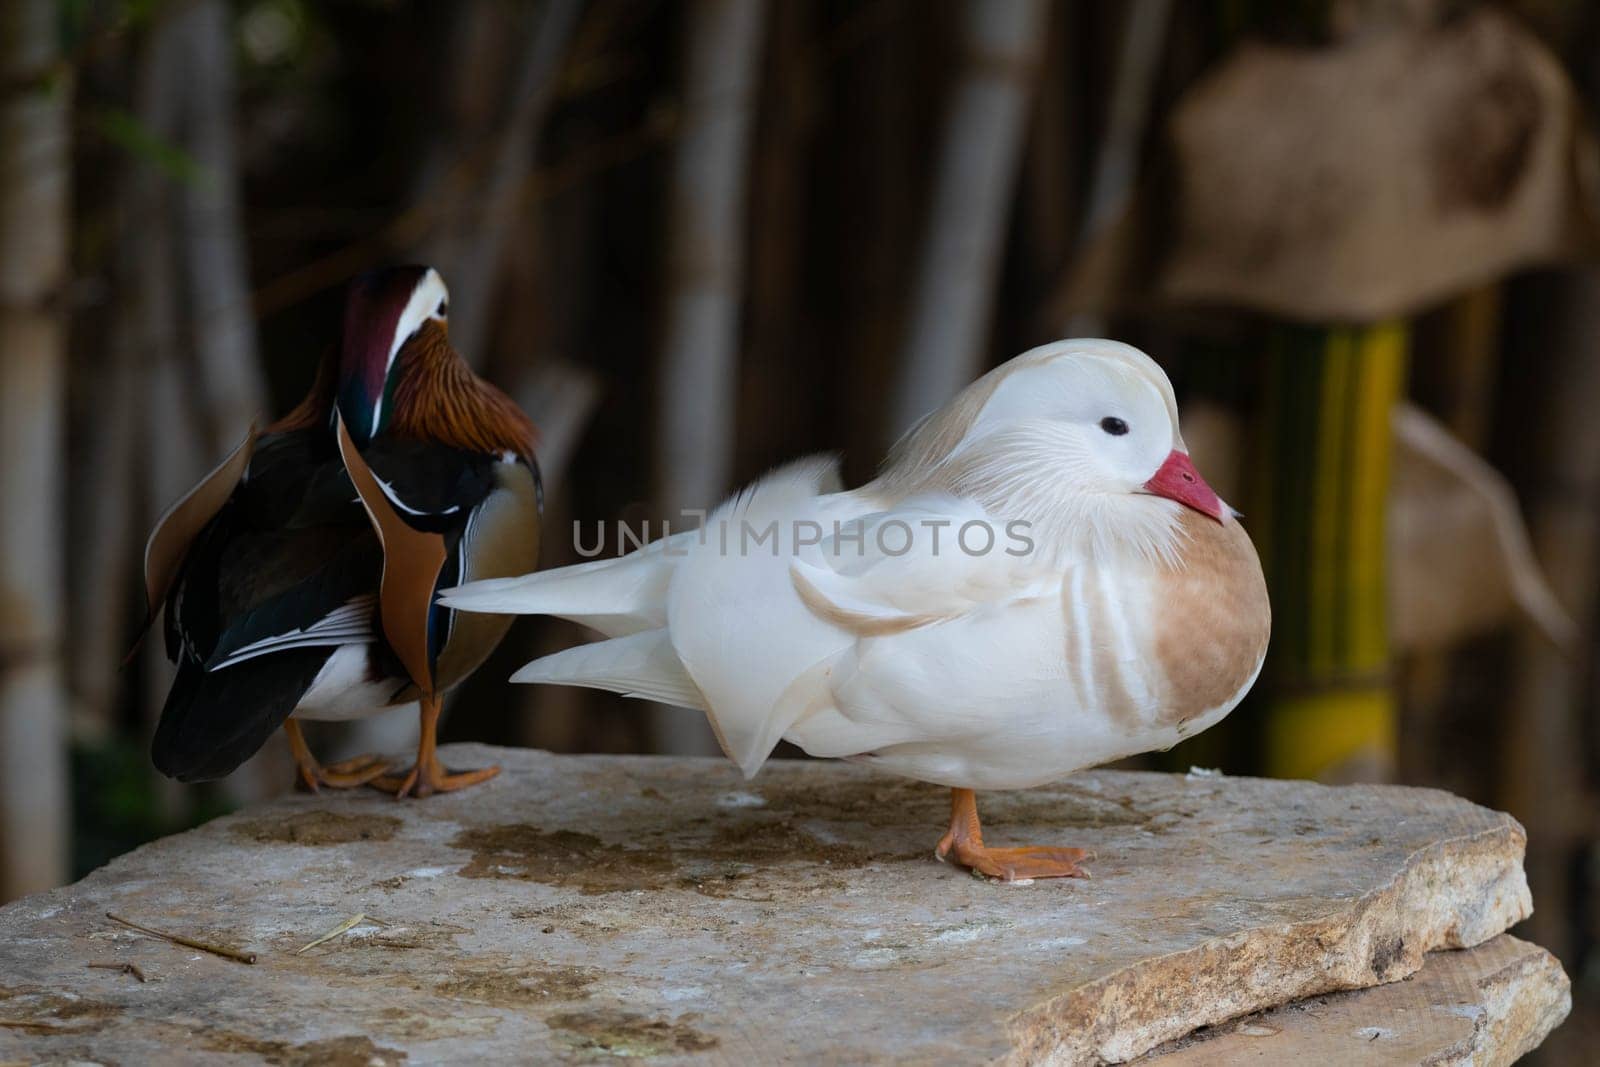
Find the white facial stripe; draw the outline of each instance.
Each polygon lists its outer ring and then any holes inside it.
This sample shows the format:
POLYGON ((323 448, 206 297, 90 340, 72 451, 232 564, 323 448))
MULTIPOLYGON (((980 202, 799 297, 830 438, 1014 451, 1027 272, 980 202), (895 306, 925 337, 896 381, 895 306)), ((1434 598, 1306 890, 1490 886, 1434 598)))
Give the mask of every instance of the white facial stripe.
MULTIPOLYGON (((448 292, 439 273, 430 268, 417 283, 397 323, 386 360, 385 379, 391 369, 401 347, 427 320, 445 321, 438 311, 448 298, 448 292)), ((380 389, 379 395, 375 402, 372 426, 377 427, 380 423, 384 390, 380 389)))
MULTIPOLYGON (((414 516, 423 516, 431 513, 410 507, 401 500, 398 493, 391 484, 374 475, 374 479, 389 502, 398 509, 414 516)), ((460 505, 452 505, 437 514, 449 515, 460 511, 460 505)))

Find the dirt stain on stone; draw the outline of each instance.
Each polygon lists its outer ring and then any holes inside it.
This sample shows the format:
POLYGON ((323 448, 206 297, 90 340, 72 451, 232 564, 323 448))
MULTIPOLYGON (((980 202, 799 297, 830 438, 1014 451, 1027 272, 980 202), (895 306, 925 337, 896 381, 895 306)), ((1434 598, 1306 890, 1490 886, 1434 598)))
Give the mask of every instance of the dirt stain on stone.
POLYGON ((800 818, 820 818, 832 821, 859 822, 875 826, 920 822, 929 817, 937 819, 948 815, 948 791, 911 781, 873 777, 828 784, 826 788, 819 787, 819 783, 806 781, 760 783, 751 791, 763 797, 773 811, 800 818))
POLYGON ((561 1042, 578 1051, 599 1052, 615 1056, 640 1058, 705 1051, 717 1047, 718 1039, 691 1026, 685 1017, 672 1021, 650 1018, 640 1014, 613 1009, 563 1013, 548 1017, 545 1021, 561 1042))
POLYGON ((1374 944, 1369 962, 1370 969, 1374 976, 1380 980, 1386 979, 1391 969, 1403 961, 1405 954, 1405 943, 1403 937, 1396 936, 1379 940, 1374 944))
POLYGON ((453 975, 430 989, 439 996, 496 1006, 513 1008, 549 1001, 576 1001, 590 997, 589 989, 600 977, 599 973, 587 968, 571 966, 551 967, 515 968, 453 975))
POLYGON ((234 834, 254 842, 291 844, 311 846, 339 845, 362 841, 386 841, 391 839, 403 824, 398 817, 383 815, 347 815, 317 810, 297 813, 287 817, 262 817, 235 824, 231 829, 234 834))
POLYGON ((778 862, 808 862, 841 867, 861 867, 872 861, 873 856, 864 849, 850 844, 826 842, 785 819, 740 822, 720 826, 714 831, 711 848, 702 851, 697 850, 697 858, 740 861, 763 864, 778 862))
POLYGON ((400 1050, 378 1046, 368 1037, 361 1035, 348 1035, 295 1044, 281 1041, 255 1038, 229 1031, 215 1030, 204 1035, 200 1042, 205 1049, 216 1052, 253 1054, 278 1067, 393 1067, 407 1060, 407 1054, 400 1050))
POLYGON ((26 1033, 41 1033, 79 1034, 98 1030, 109 1020, 120 1014, 121 1009, 114 1004, 34 988, 0 987, 0 1014, 5 1017, 6 1026, 0 1032, 10 1029, 26 1033))
POLYGON ((547 831, 525 823, 466 829, 451 842, 452 847, 473 852, 473 859, 457 872, 461 877, 521 879, 574 888, 585 895, 658 888, 668 883, 674 868, 673 853, 667 848, 630 848, 605 844, 592 835, 565 830, 547 831))
POLYGON ((712 829, 710 840, 687 840, 671 847, 646 843, 638 846, 608 845, 593 835, 567 830, 547 831, 523 823, 468 829, 450 843, 474 855, 458 873, 461 877, 518 879, 574 888, 587 895, 647 889, 687 888, 711 897, 737 896, 732 887, 750 873, 740 869, 743 864, 767 869, 779 864, 806 863, 842 869, 922 857, 925 850, 879 855, 852 844, 826 841, 785 818, 762 818, 727 822, 712 829))
POLYGON ((384 1009, 364 1016, 364 1025, 391 1039, 406 1041, 428 1041, 457 1040, 469 1037, 482 1037, 495 1033, 501 1023, 499 1017, 480 1013, 471 1014, 456 1010, 445 1016, 426 1015, 413 1006, 384 1009))
MULTIPOLYGON (((913 781, 867 779, 829 785, 825 791, 812 784, 778 781, 753 790, 763 796, 770 812, 796 819, 814 819, 835 823, 860 823, 871 826, 927 826, 936 840, 949 816, 949 791, 913 781)), ((1091 790, 1068 782, 1035 790, 986 794, 981 805, 986 819, 1014 824, 1019 830, 1055 827, 1102 827, 1145 824, 1152 816, 1138 809, 1131 798, 1091 790)))
POLYGON ((986 831, 992 825, 998 834, 1004 825, 1026 833, 1063 828, 1086 829, 1146 825, 1154 816, 1136 808, 1130 798, 1098 793, 1065 784, 1060 784, 1038 791, 996 794, 981 798, 986 831))
POLYGON ((677 888, 693 891, 701 895, 719 899, 739 899, 768 902, 774 899, 770 894, 751 887, 752 872, 727 870, 719 872, 715 871, 702 875, 687 875, 680 877, 676 883, 677 888))
POLYGON ((303 933, 277 938, 276 947, 286 955, 286 965, 312 972, 334 967, 361 974, 363 968, 371 969, 371 973, 387 973, 395 964, 384 959, 396 952, 427 951, 454 952, 456 938, 469 931, 467 927, 442 923, 396 923, 384 927, 369 936, 339 938, 302 955, 298 951, 309 937, 303 933))

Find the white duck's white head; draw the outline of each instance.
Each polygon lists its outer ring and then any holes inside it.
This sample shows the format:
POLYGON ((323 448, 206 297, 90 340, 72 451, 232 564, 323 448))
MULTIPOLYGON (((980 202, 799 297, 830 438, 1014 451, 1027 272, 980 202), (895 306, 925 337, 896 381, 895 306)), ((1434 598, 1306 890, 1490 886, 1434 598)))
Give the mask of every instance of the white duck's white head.
POLYGON ((1223 523, 1228 509, 1195 470, 1179 431, 1176 403, 1168 377, 1152 359, 1134 347, 1108 340, 1080 339, 1052 343, 1014 358, 973 383, 948 405, 922 421, 892 450, 879 485, 896 495, 939 490, 977 499, 996 516, 1042 522, 1056 532, 1104 545, 1122 535, 1136 546, 1165 553, 1161 531, 1173 526, 1181 505, 1223 523))

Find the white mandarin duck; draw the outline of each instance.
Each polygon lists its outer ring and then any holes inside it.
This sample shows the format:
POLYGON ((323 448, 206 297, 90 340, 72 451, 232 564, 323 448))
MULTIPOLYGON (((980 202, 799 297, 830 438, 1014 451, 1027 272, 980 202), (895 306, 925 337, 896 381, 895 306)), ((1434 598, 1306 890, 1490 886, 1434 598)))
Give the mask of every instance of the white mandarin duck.
POLYGON ((702 528, 656 541, 629 555, 515 578, 468 583, 441 596, 455 610, 556 615, 590 626, 608 638, 533 661, 512 680, 594 687, 705 711, 728 757, 753 776, 781 738, 815 756, 844 758, 953 789, 952 819, 936 853, 994 879, 1082 876, 1080 848, 993 848, 983 844, 973 790, 1033 787, 1088 766, 1171 745, 1218 722, 1243 698, 1261 669, 1271 627, 1268 599, 1257 554, 1234 514, 1195 471, 1181 437, 1171 384, 1156 362, 1135 348, 1107 340, 1069 340, 1034 349, 984 376, 900 440, 875 482, 840 492, 831 460, 804 460, 771 474, 723 504, 702 528))

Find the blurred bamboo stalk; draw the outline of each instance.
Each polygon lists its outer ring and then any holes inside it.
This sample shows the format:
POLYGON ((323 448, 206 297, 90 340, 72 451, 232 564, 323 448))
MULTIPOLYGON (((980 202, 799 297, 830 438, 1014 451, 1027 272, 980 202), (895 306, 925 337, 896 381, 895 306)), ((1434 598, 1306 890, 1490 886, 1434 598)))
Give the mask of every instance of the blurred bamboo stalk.
POLYGON ((464 258, 477 202, 472 189, 486 170, 483 160, 504 108, 506 72, 515 38, 513 10, 500 0, 459 0, 450 7, 450 27, 432 93, 436 105, 409 197, 413 212, 427 204, 425 238, 416 258, 439 268, 448 283, 454 279, 454 265, 464 258))
MULTIPOLYGON (((523 190, 532 167, 535 146, 583 7, 582 0, 545 0, 517 58, 511 92, 512 105, 506 116, 486 176, 469 190, 436 187, 424 195, 464 197, 473 206, 459 221, 460 229, 438 233, 428 244, 427 260, 441 271, 451 289, 450 329, 454 345, 477 367, 485 366, 491 314, 507 235, 515 230, 515 220, 523 206, 523 190)), ((461 70, 466 77, 473 73, 472 57, 462 56, 461 70)))
MULTIPOLYGON (((1077 245, 1081 252, 1127 208, 1138 176, 1140 156, 1149 123, 1155 86, 1161 70, 1161 57, 1172 14, 1172 0, 1135 0, 1126 6, 1127 16, 1112 89, 1106 132, 1095 160, 1077 245)), ((1080 312, 1068 318, 1063 331, 1064 336, 1099 336, 1107 330, 1104 315, 1080 312)))
MULTIPOLYGON (((130 304, 144 394, 138 406, 143 418, 138 437, 144 496, 139 530, 148 530, 171 503, 181 497, 232 442, 210 441, 226 428, 220 419, 209 426, 203 413, 212 401, 211 380, 199 367, 197 348, 206 326, 195 320, 189 282, 201 289, 208 283, 188 257, 199 245, 231 238, 211 236, 181 243, 186 200, 211 194, 195 190, 194 183, 227 181, 227 175, 200 175, 186 182, 175 178, 147 159, 134 159, 128 187, 132 205, 126 238, 134 247, 123 294, 130 304)), ((175 17, 155 22, 136 57, 134 115, 149 137, 189 150, 184 140, 184 118, 190 106, 193 50, 202 43, 207 27, 175 17)), ((174 674, 159 639, 147 641, 143 650, 144 738, 153 731, 174 674)), ((192 794, 150 769, 150 778, 158 809, 170 823, 187 816, 192 794)), ((258 413, 241 405, 257 367, 218 369, 215 380, 232 382, 234 408, 223 416, 247 422, 258 413)), ((213 338, 209 358, 216 362, 240 358, 249 349, 253 360, 253 340, 241 343, 237 335, 213 338)), ((246 773, 228 787, 237 798, 259 797, 277 790, 270 782, 246 773)), ((218 280, 221 287, 244 286, 243 277, 218 280)), ((246 322, 244 334, 253 338, 253 325, 246 322)), ((243 271, 242 256, 233 265, 243 271)), ((216 399, 227 404, 226 391, 216 399)))
MULTIPOLYGON (((124 279, 123 294, 130 304, 144 395, 139 398, 138 454, 142 457, 143 506, 138 527, 146 531, 172 502, 180 497, 202 471, 204 438, 183 397, 184 370, 178 365, 180 338, 174 214, 169 180, 147 159, 134 159, 128 186, 133 205, 128 235, 133 250, 130 276, 124 279)), ((158 23, 144 42, 135 61, 133 105, 136 119, 150 135, 169 140, 175 130, 180 69, 172 64, 171 37, 164 34, 165 25, 158 23)), ((174 675, 160 640, 146 641, 142 651, 143 688, 141 744, 152 734, 174 675)), ((148 770, 157 809, 169 821, 177 821, 186 810, 188 800, 177 784, 148 770)))
POLYGON ((807 388, 807 372, 815 366, 816 339, 808 334, 805 300, 804 257, 808 179, 814 159, 811 149, 817 94, 818 51, 813 22, 815 10, 803 4, 777 4, 772 13, 761 110, 755 122, 750 173, 749 216, 753 220, 747 256, 743 365, 737 381, 739 451, 763 465, 784 461, 795 440, 818 422, 826 398, 807 388))
MULTIPOLYGON (((926 179, 925 161, 918 149, 929 78, 922 61, 927 29, 887 33, 863 46, 861 57, 840 67, 845 78, 833 89, 824 77, 824 92, 838 92, 851 106, 839 109, 839 132, 819 135, 819 154, 836 202, 850 205, 850 225, 829 227, 826 209, 805 237, 835 273, 841 329, 833 327, 841 347, 839 366, 847 367, 856 388, 837 391, 838 415, 847 431, 828 445, 844 448, 848 480, 867 481, 882 451, 886 414, 885 397, 895 375, 894 360, 903 341, 904 316, 915 268, 912 255, 924 223, 922 205, 912 191, 926 179)), ((812 324, 825 338, 831 324, 824 318, 812 324)), ((810 361, 812 368, 829 365, 810 361)))
MULTIPOLYGON (((1539 414, 1530 478, 1523 491, 1535 552, 1547 573, 1558 576, 1557 595, 1584 633, 1577 645, 1592 658, 1598 580, 1595 550, 1600 533, 1600 344, 1600 272, 1589 270, 1553 279, 1555 307, 1547 310, 1540 344, 1541 386, 1531 405, 1539 414)), ((1587 658, 1574 661, 1532 626, 1523 625, 1517 637, 1498 802, 1525 824, 1529 832, 1528 877, 1539 904, 1528 934, 1564 960, 1573 961, 1573 875, 1592 851, 1594 797, 1586 792, 1583 748, 1587 658)))
MULTIPOLYGON (((87 398, 73 414, 72 431, 82 449, 74 459, 78 472, 67 487, 73 501, 67 539, 76 565, 67 570, 68 625, 74 636, 74 651, 66 666, 72 700, 72 736, 93 744, 115 737, 121 662, 127 651, 128 600, 141 587, 133 578, 139 566, 133 546, 137 535, 135 520, 138 509, 135 443, 139 420, 139 404, 98 402, 105 396, 126 397, 138 395, 137 353, 128 301, 119 297, 112 313, 115 324, 100 373, 92 376, 101 398, 87 398)), ((131 242, 120 242, 114 274, 128 278, 131 242)), ((127 226, 128 205, 123 203, 118 226, 127 226)))
POLYGON ((566 361, 548 361, 524 376, 516 400, 539 429, 538 458, 543 489, 547 498, 561 490, 578 444, 601 397, 599 377, 588 370, 566 361))
MULTIPOLYGON (((136 349, 160 346, 174 360, 187 350, 193 357, 171 403, 192 408, 199 433, 183 443, 197 451, 174 456, 179 471, 163 492, 234 445, 252 422, 265 414, 266 400, 252 314, 234 137, 233 47, 227 7, 218 0, 200 0, 176 9, 152 28, 141 55, 140 122, 193 160, 197 174, 187 182, 165 178, 144 158, 130 157, 119 218, 118 317, 109 367, 93 378, 106 395, 123 396, 135 388, 136 349), (172 291, 158 298, 144 289, 141 274, 160 256, 160 275, 172 291), (150 235, 156 219, 169 229, 160 237, 150 235), (167 307, 157 312, 148 303, 157 298, 167 307), (129 339, 142 333, 143 345, 129 339)), ((72 583, 72 630, 82 638, 70 665, 77 722, 90 738, 104 734, 109 726, 125 642, 127 575, 135 539, 135 442, 142 405, 123 403, 109 406, 87 404, 73 432, 86 445, 78 509, 82 525, 73 542, 83 549, 72 583)), ((151 485, 146 518, 171 503, 151 485)))
MULTIPOLYGON (((1090 154, 1087 143, 1089 122, 1077 104, 1077 90, 1084 77, 1076 58, 1083 19, 1064 16, 1049 20, 1026 140, 1017 209, 1023 220, 1019 228, 1030 272, 1042 278, 1054 278, 1073 257, 1085 194, 1084 182, 1080 179, 1078 161, 1090 154)), ((1047 324, 1045 334, 1056 335, 1055 323, 1047 324)))
MULTIPOLYGON (((542 355, 536 368, 519 367, 516 399, 539 429, 537 454, 544 491, 543 530, 539 566, 549 568, 576 561, 571 545, 572 497, 567 471, 603 395, 600 375, 575 364, 576 354, 585 353, 592 341, 584 335, 585 318, 593 303, 597 261, 603 244, 597 224, 603 211, 599 183, 585 181, 562 193, 553 206, 530 210, 520 224, 526 236, 506 249, 507 284, 517 293, 536 294, 537 299, 511 302, 500 318, 501 353, 537 351, 542 355)), ((583 748, 580 739, 593 724, 594 714, 585 710, 595 694, 569 687, 518 686, 508 695, 515 725, 510 739, 525 746, 564 752, 583 748)), ((552 631, 577 626, 546 618, 514 628, 506 643, 517 663, 559 650, 578 639, 563 631, 563 643, 549 644, 552 631)), ((593 123, 581 123, 569 131, 580 143, 593 143, 598 135, 593 123)), ((597 20, 585 24, 585 42, 594 34, 597 20)), ((493 677, 493 685, 503 686, 503 678, 493 677)))
MULTIPOLYGON (((270 417, 256 339, 235 142, 235 54, 229 5, 222 0, 200 0, 179 11, 159 32, 169 36, 170 58, 185 74, 185 83, 177 103, 175 140, 197 165, 200 177, 172 189, 182 240, 177 249, 187 344, 202 392, 196 413, 204 444, 199 467, 203 470, 240 440, 253 422, 263 426, 270 417)), ((226 780, 222 788, 233 804, 244 805, 282 791, 293 772, 283 745, 275 739, 226 780)))
POLYGON ((1252 531, 1262 554, 1274 605, 1274 636, 1268 672, 1272 683, 1263 733, 1265 771, 1272 776, 1334 780, 1384 780, 1393 774, 1397 728, 1388 639, 1385 517, 1393 448, 1391 412, 1403 394, 1409 329, 1401 322, 1326 330, 1277 327, 1278 351, 1273 353, 1264 408, 1269 421, 1256 446, 1263 469, 1252 531))
MULTIPOLYGON (((1503 341, 1501 334, 1503 298, 1499 284, 1490 284, 1463 294, 1438 314, 1435 344, 1428 346, 1426 336, 1418 341, 1437 352, 1433 359, 1419 364, 1413 380, 1426 378, 1432 363, 1443 395, 1435 406, 1441 423, 1463 446, 1480 456, 1486 452, 1495 396, 1494 387, 1503 341)), ((1425 649, 1406 656, 1399 665, 1396 684, 1401 698, 1401 742, 1397 762, 1397 776, 1402 782, 1459 788, 1458 781, 1441 779, 1437 756, 1453 715, 1449 703, 1450 685, 1458 653, 1455 649, 1425 649)))
MULTIPOLYGON (((749 149, 767 14, 766 0, 696 0, 688 9, 681 133, 674 165, 669 221, 667 322, 662 360, 656 479, 657 512, 669 521, 677 520, 681 509, 713 508, 729 487, 733 471, 740 308, 744 292, 745 207, 749 149)), ((675 709, 658 709, 654 718, 661 751, 678 754, 716 754, 719 748, 703 718, 675 709)))
POLYGON ((177 186, 178 220, 183 236, 181 278, 192 343, 204 396, 202 411, 207 433, 206 464, 235 446, 252 422, 266 413, 266 391, 258 355, 240 197, 240 181, 235 143, 234 41, 230 32, 230 7, 221 0, 200 0, 180 10, 160 32, 171 34, 172 58, 184 73, 184 87, 178 102, 177 142, 199 167, 200 178, 177 186))
POLYGON ((0 901, 61 884, 68 872, 69 795, 63 653, 63 441, 65 344, 64 287, 68 265, 71 77, 55 66, 59 58, 57 6, 52 0, 15 0, 0 6, 0 183, 0 500, 0 639, 0 901))
POLYGON ((949 102, 935 164, 935 183, 912 302, 887 428, 892 440, 952 397, 983 369, 1007 221, 1009 217, 1048 10, 1042 0, 965 0, 960 45, 964 49, 963 64, 949 102))

